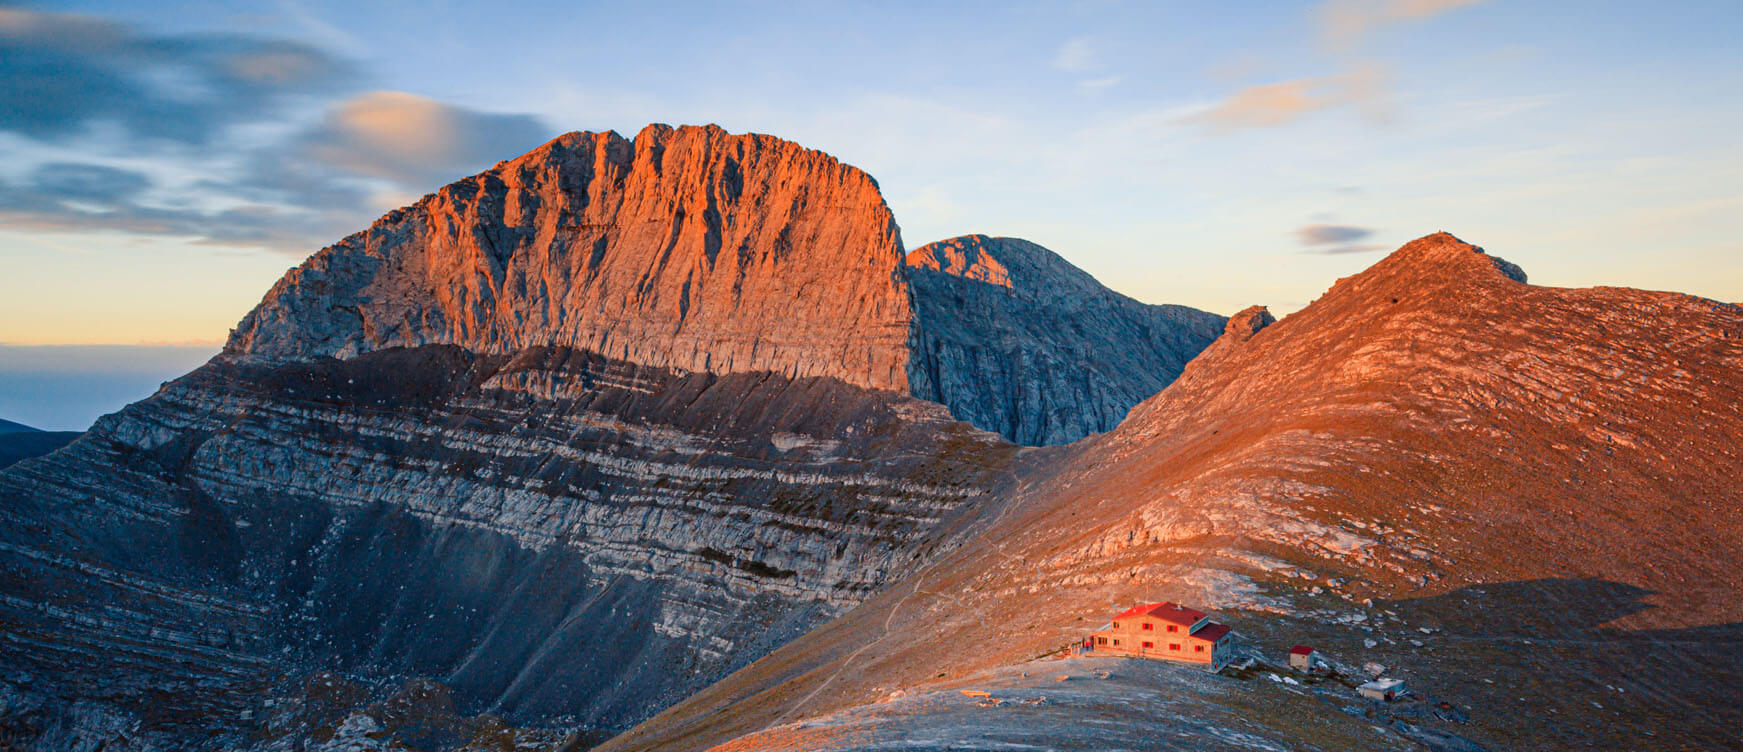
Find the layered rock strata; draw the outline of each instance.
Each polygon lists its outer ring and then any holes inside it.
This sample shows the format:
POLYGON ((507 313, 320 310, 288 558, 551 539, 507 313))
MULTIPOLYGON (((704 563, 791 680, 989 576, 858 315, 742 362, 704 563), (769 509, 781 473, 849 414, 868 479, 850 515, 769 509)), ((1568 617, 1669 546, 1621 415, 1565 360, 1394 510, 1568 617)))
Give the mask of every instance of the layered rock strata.
POLYGON ((261 733, 273 699, 315 671, 432 678, 450 687, 464 712, 495 712, 522 724, 611 729, 634 721, 852 605, 946 540, 941 524, 982 489, 1009 446, 948 417, 939 407, 826 379, 676 373, 555 347, 484 356, 446 345, 266 367, 215 363, 101 423, 70 448, 0 476, 5 523, 0 541, 0 623, 4 623, 8 731, 25 738, 98 743, 117 731, 170 748, 209 736, 232 748, 261 733))

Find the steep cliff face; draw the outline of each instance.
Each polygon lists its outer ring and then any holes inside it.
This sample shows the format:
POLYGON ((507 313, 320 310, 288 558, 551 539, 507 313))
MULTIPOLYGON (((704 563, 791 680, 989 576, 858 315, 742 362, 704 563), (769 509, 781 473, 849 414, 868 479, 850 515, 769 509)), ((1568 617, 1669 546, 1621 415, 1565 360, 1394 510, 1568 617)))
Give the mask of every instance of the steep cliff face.
POLYGON ((277 363, 317 356, 350 357, 388 347, 451 343, 482 353, 504 353, 531 346, 572 347, 639 364, 696 372, 767 371, 797 377, 823 376, 870 388, 904 392, 946 405, 958 418, 1022 444, 1062 444, 1115 426, 1130 407, 1163 387, 1214 337, 1222 318, 1181 306, 1149 306, 1114 293, 1046 249, 1017 239, 968 236, 925 246, 904 257, 897 227, 872 178, 821 153, 767 136, 728 134, 717 128, 649 126, 632 141, 614 134, 572 133, 476 176, 456 182, 319 253, 285 276, 233 333, 224 355, 245 363, 277 363))
POLYGON ((1225 322, 1222 317, 1182 306, 1143 304, 1108 289, 1046 248, 1020 239, 970 235, 925 245, 905 258, 915 307, 908 380, 913 395, 946 405, 955 416, 1023 444, 1045 445, 1066 443, 1116 427, 1132 406, 1152 395, 1177 377, 1185 364, 1213 341, 1225 322))
POLYGON ((628 140, 614 133, 571 133, 484 173, 456 182, 314 256, 281 280, 233 334, 225 353, 246 362, 280 362, 325 354, 342 358, 393 346, 456 344, 477 352, 504 353, 531 346, 569 346, 638 364, 712 373, 767 371, 798 377, 824 376, 871 388, 905 391, 910 307, 900 278, 901 244, 895 223, 871 177, 826 155, 767 135, 731 135, 716 127, 655 126, 628 140))
POLYGON ((1259 308, 1237 314, 1217 342, 1114 431, 1023 464, 1016 484, 977 508, 974 538, 835 622, 721 682, 607 745, 607 749, 698 749, 741 737, 731 748, 837 749, 945 737, 987 747, 1012 744, 1130 748, 1178 737, 1189 747, 1386 748, 1420 744, 1432 749, 1518 749, 1723 747, 1742 719, 1732 677, 1743 668, 1736 644, 1743 632, 1743 532, 1733 480, 1743 469, 1743 307, 1690 296, 1619 288, 1561 289, 1526 285, 1523 271, 1447 234, 1418 239, 1279 322, 1259 308), (1091 669, 1026 662, 1074 642, 1127 604, 1168 599, 1212 610, 1277 665, 1291 644, 1310 643, 1349 667, 1378 662, 1427 701, 1398 707, 1360 704, 1341 683, 1148 680, 1117 664, 1087 667, 1118 674, 1133 696, 1097 696, 1091 669), (953 688, 1009 690, 1008 698, 1049 697, 1043 705, 1013 701, 979 716, 953 688), (1097 714, 1099 726, 1061 730, 1055 703, 1097 714), (1018 680, 1071 672, 1072 682, 1018 680))

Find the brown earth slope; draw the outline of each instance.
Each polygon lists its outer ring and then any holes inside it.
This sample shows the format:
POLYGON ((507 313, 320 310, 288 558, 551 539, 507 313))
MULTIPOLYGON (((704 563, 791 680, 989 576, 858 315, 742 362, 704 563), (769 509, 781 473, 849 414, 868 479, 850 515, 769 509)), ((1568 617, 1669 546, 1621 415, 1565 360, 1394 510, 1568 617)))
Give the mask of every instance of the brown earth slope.
MULTIPOLYGON (((701 748, 745 735, 734 748, 913 747, 918 739, 986 746, 1053 738, 1053 746, 1397 748, 1401 737, 1434 748, 1732 748, 1743 719, 1734 678, 1743 670, 1743 539, 1735 481, 1743 466, 1743 308, 1690 296, 1619 288, 1563 289, 1529 286, 1518 268, 1443 233, 1414 241, 1281 322, 1250 309, 1168 389, 1136 409, 1119 430, 1066 449, 1031 453, 1020 480, 980 507, 980 536, 858 608, 607 744, 605 750, 701 748), (1365 707, 1344 685, 1300 686, 1230 678, 1122 736, 1114 727, 1140 706, 1093 706, 1110 735, 1084 740, 1074 729, 1046 719, 1018 704, 996 728, 965 727, 948 701, 915 704, 898 694, 934 697, 957 681, 1020 686, 1000 671, 1071 643, 1123 605, 1166 597, 1213 609, 1275 663, 1291 643, 1308 640, 1347 664, 1381 662, 1436 705, 1365 707), (1196 718, 1221 713, 1254 744, 1207 737, 1161 743, 1196 718), (1399 721, 1409 707, 1442 709, 1399 721)), ((1054 688, 1068 705, 1083 698, 1065 682, 1054 688)))

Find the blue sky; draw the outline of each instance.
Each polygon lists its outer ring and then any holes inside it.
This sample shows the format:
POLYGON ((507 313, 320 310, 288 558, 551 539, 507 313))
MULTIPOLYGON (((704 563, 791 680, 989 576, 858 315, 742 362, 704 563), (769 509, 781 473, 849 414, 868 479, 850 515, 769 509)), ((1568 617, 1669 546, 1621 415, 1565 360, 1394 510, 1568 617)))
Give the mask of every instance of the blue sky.
POLYGON ((1293 3, 769 3, 655 4, 368 2, 134 2, 39 3, 0 12, 0 43, 61 93, 43 100, 23 84, 0 85, 13 116, 0 122, 0 343, 33 345, 216 343, 290 264, 392 207, 567 130, 635 131, 649 122, 704 123, 780 135, 862 167, 879 179, 909 246, 968 232, 1021 236, 1051 247, 1116 289, 1145 301, 1180 303, 1225 313, 1259 302, 1286 314, 1408 239, 1444 229, 1521 264, 1540 285, 1631 285, 1743 301, 1743 44, 1743 5, 1733 2, 1637 3, 1434 0, 1339 0, 1293 3))

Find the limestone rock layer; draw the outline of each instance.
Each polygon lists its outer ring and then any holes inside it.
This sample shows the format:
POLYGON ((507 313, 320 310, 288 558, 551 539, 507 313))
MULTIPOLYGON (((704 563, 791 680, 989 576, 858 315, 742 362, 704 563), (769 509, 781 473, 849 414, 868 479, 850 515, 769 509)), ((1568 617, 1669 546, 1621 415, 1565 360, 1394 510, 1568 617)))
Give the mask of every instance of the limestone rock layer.
POLYGON ((393 346, 456 344, 476 352, 503 353, 531 346, 570 346, 639 364, 713 373, 768 371, 799 377, 828 376, 859 386, 904 391, 909 307, 900 275, 901 246, 896 224, 871 177, 826 155, 767 135, 730 135, 718 128, 648 126, 632 142, 614 133, 571 133, 474 177, 460 180, 320 252, 284 277, 232 335, 225 352, 244 361, 279 362, 322 355, 345 357, 393 346))
POLYGON ((494 713, 516 724, 605 733, 641 719, 858 602, 896 573, 950 543, 945 522, 978 497, 1014 450, 991 435, 950 420, 938 406, 826 379, 676 373, 556 347, 485 357, 451 346, 429 346, 266 367, 213 363, 100 423, 64 451, 22 462, 0 476, 0 698, 0 733, 40 750, 98 747, 130 739, 144 749, 274 749, 330 734, 357 709, 341 705, 327 717, 303 707, 292 724, 282 714, 307 704, 309 677, 336 671, 372 684, 390 677, 422 677, 442 683, 464 714, 494 713))

